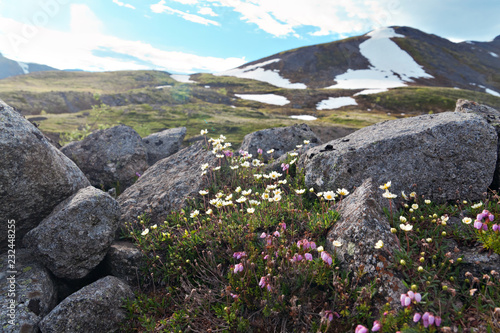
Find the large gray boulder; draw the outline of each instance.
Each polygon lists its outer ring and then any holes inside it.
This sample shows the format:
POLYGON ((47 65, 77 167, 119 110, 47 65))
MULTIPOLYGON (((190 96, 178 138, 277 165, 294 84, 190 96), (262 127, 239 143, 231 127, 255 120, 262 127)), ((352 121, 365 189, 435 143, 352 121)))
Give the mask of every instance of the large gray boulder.
POLYGON ((146 214, 150 217, 149 224, 162 223, 166 218, 170 212, 182 208, 187 198, 198 195, 198 191, 205 188, 208 183, 208 176, 202 176, 201 165, 206 163, 210 165, 209 169, 216 164, 217 158, 211 151, 204 147, 204 143, 200 142, 184 149, 173 155, 158 162, 147 170, 139 179, 136 183, 124 191, 117 199, 122 209, 121 222, 131 222, 137 219, 138 215, 146 214))
POLYGON ((70 279, 76 279, 83 278, 103 260, 113 241, 118 224, 120 209, 118 203, 106 193, 93 187, 89 186, 59 204, 50 215, 24 237, 23 242, 34 254, 55 276, 70 279))
POLYGON ((128 285, 116 277, 108 276, 89 285, 70 295, 54 308, 40 323, 40 328, 43 333, 65 333, 114 332, 119 331, 120 325, 126 318, 126 311, 123 307, 127 298, 130 299, 134 298, 134 294, 128 285))
POLYGON ((124 241, 116 241, 111 246, 104 260, 105 266, 107 270, 111 275, 119 278, 130 285, 138 285, 139 281, 139 276, 144 275, 139 272, 144 261, 144 254, 133 243, 124 241))
POLYGON ((158 161, 171 155, 172 155, 180 150, 182 145, 183 140, 186 134, 186 127, 181 127, 179 128, 175 128, 169 129, 156 133, 154 133, 142 139, 143 143, 146 148, 148 156, 148 161, 149 165, 152 165, 158 161))
POLYGON ((0 258, 0 322, 1 332, 8 333, 16 333, 20 332, 31 333, 39 332, 38 325, 41 319, 51 311, 57 305, 57 294, 55 285, 48 270, 39 263, 35 262, 29 251, 22 249, 17 249, 15 255, 15 267, 10 266, 7 253, 0 258), (17 274, 9 273, 16 270, 17 274))
POLYGON ((148 168, 147 157, 147 152, 141 138, 136 131, 129 127, 124 125, 120 125, 110 128, 97 131, 87 136, 84 140, 70 143, 61 148, 62 152, 77 164, 79 168, 83 171, 93 186, 107 190, 113 187, 118 187, 122 190, 134 183, 135 179, 137 178, 136 173, 142 174, 148 168))
MULTIPOLYGON (((500 112, 494 108, 471 101, 462 99, 458 99, 456 105, 455 112, 476 114, 482 117, 490 124, 494 127, 498 136, 500 136, 500 112)), ((500 159, 497 159, 496 164, 496 169, 492 183, 490 186, 491 189, 498 190, 500 187, 500 159)), ((497 156, 500 156, 500 142, 497 148, 497 156)))
POLYGON ((361 184, 363 180, 371 177, 376 185, 392 181, 391 192, 400 195, 401 189, 408 192, 415 191, 434 201, 441 201, 461 199, 478 199, 492 182, 497 156, 497 136, 494 128, 481 117, 473 114, 464 114, 453 112, 446 112, 435 115, 427 115, 384 122, 361 129, 341 139, 335 140, 308 150, 299 160, 299 167, 305 168, 305 182, 307 187, 314 187, 319 190, 334 190, 340 187, 350 189, 361 184), (418 188, 411 187, 418 183, 418 188))
POLYGON ((336 208, 339 212, 341 217, 327 234, 326 250, 331 253, 335 253, 341 263, 342 269, 351 272, 360 278, 363 285, 369 285, 372 281, 377 281, 378 303, 382 305, 388 302, 394 307, 398 304, 400 295, 407 292, 396 271, 389 267, 394 260, 393 252, 400 249, 399 239, 389 231, 391 227, 379 201, 381 192, 371 179, 367 179, 351 194, 345 198, 336 208), (375 250, 375 245, 379 240, 383 241, 383 247, 375 250), (342 246, 334 246, 333 241, 339 242, 342 246))
POLYGON ((281 127, 261 130, 246 135, 241 145, 241 149, 247 151, 255 157, 257 157, 259 148, 263 150, 263 157, 265 161, 269 160, 271 157, 276 159, 287 152, 292 151, 296 148, 297 145, 303 145, 304 140, 308 140, 313 144, 321 143, 321 141, 307 124, 301 124, 288 127, 281 127), (271 155, 266 152, 272 149, 275 149, 271 155))
POLYGON ((18 242, 28 231, 37 226, 39 222, 51 212, 56 205, 80 189, 90 185, 85 176, 74 163, 48 142, 44 135, 33 125, 12 108, 0 100, 0 197, 2 198, 0 208, 0 222, 2 226, 2 232, 0 232, 0 250, 5 251, 7 244, 7 220, 15 220, 16 238, 18 242))

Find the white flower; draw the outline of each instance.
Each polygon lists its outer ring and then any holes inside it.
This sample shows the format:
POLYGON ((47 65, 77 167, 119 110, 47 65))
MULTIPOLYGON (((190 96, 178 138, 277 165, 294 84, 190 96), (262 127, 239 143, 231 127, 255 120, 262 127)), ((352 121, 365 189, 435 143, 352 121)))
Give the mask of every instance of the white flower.
POLYGON ((344 196, 347 196, 349 193, 349 191, 348 191, 344 188, 340 189, 337 189, 337 194, 344 196))
POLYGON ((239 185, 235 190, 236 193, 238 193, 242 191, 241 187, 239 185))
POLYGON ((483 204, 484 203, 481 202, 477 203, 471 206, 474 210, 475 209, 480 208, 483 204))
POLYGON ((201 135, 205 135, 208 134, 208 130, 206 128, 205 130, 201 130, 200 133, 201 135))
POLYGON ((274 149, 271 149, 267 151, 268 154, 272 154, 274 151, 274 149))
POLYGON ((303 145, 296 145, 296 148, 300 148, 299 149, 303 147, 303 145))
POLYGON ((339 241, 336 240, 332 242, 332 245, 336 247, 338 247, 342 246, 342 243, 339 241))
POLYGON ((282 174, 275 171, 272 171, 269 175, 270 178, 272 179, 276 179, 282 176, 282 174))
POLYGON ((154 229, 152 230, 157 229, 157 224, 153 224, 155 225, 151 226, 151 229, 154 229))
POLYGON ((254 174, 254 177, 257 179, 261 179, 262 178, 262 174, 254 174))
POLYGON ((466 217, 462 219, 462 222, 465 224, 469 224, 473 221, 472 220, 470 217, 466 217))
POLYGON ((225 136, 221 134, 219 138, 220 138, 221 142, 222 141, 226 140, 226 137, 225 136))
POLYGON ((295 190, 296 194, 303 194, 305 191, 305 189, 301 189, 299 190, 295 190))
POLYGON ((207 163, 203 164, 202 163, 201 168, 202 170, 206 170, 209 166, 209 164, 207 163))
POLYGON ((235 166, 230 166, 231 169, 234 170, 239 168, 239 165, 233 165, 235 166))
POLYGON ((315 249, 319 252, 325 251, 324 250, 323 246, 320 246, 315 249))
POLYGON ((203 176, 207 174, 207 171, 206 170, 202 172, 201 175, 203 176))
POLYGON ((413 226, 409 224, 400 224, 400 229, 405 231, 407 232, 412 230, 413 228, 413 226))
POLYGON ((284 184, 282 185, 287 184, 287 180, 285 178, 284 180, 280 180, 279 179, 278 184, 284 184))
POLYGON ((204 196, 208 194, 209 192, 205 190, 200 190, 199 193, 200 195, 204 196))
POLYGON ((409 195, 410 197, 415 198, 416 196, 416 192, 411 192, 409 195))
POLYGON ((276 195, 281 195, 282 192, 281 189, 275 189, 274 191, 273 189, 273 194, 276 195))
POLYGON ((230 195, 226 196, 225 200, 228 201, 232 199, 233 195, 232 194, 228 194, 230 195))
POLYGON ((240 198, 236 200, 236 202, 241 203, 245 202, 247 199, 246 197, 240 197, 240 198))
POLYGON ((411 208, 412 206, 412 210, 413 208, 415 210, 419 208, 418 204, 412 204, 411 208))
POLYGON ((261 165, 259 160, 258 159, 254 159, 252 162, 252 165, 257 167, 261 165))
POLYGON ((222 204, 224 206, 229 206, 233 205, 233 202, 230 200, 226 200, 228 201, 223 201, 222 204))
POLYGON ((314 192, 314 188, 312 186, 309 190, 309 192, 312 192, 310 193, 314 192))
POLYGON ((218 192, 216 195, 216 198, 221 198, 225 195, 221 192, 218 192))
POLYGON ((147 228, 140 234, 143 236, 147 235, 149 233, 149 229, 147 228))
POLYGON ((407 221, 406 217, 402 216, 400 216, 400 222, 404 223, 408 222, 407 221))
POLYGON ((278 194, 274 196, 273 200, 276 202, 280 201, 282 197, 280 197, 282 196, 278 194))
POLYGON ((245 196, 246 196, 250 195, 252 191, 252 189, 248 189, 250 190, 244 191, 241 193, 245 196))
POLYGON ((221 169, 221 167, 219 166, 212 169, 215 171, 217 171, 221 169))
POLYGON ((194 218, 198 216, 199 214, 199 210, 194 210, 190 215, 191 218, 194 218))
POLYGON ((212 209, 208 209, 206 212, 206 215, 211 215, 213 213, 212 209))
POLYGON ((269 190, 273 190, 277 188, 277 185, 267 185, 266 189, 269 190))
POLYGON ((252 206, 256 206, 260 205, 260 202, 255 200, 249 200, 249 204, 252 206))
POLYGON ((296 158, 294 159, 291 161, 290 161, 289 165, 293 165, 297 160, 296 158))
POLYGON ((402 197, 406 200, 408 200, 408 196, 406 195, 404 191, 401 192, 402 197))
POLYGON ((251 164, 247 161, 244 162, 240 165, 245 168, 248 168, 250 165, 251 164))
POLYGON ((430 204, 431 202, 431 200, 427 199, 423 201, 426 203, 424 204, 430 204))
POLYGON ((393 199, 397 197, 397 195, 390 193, 387 189, 386 191, 382 196, 385 198, 389 199, 393 199))
POLYGON ((387 190, 391 187, 391 181, 388 182, 378 187, 381 189, 386 190, 387 190))
POLYGON ((292 153, 290 153, 288 154, 292 157, 294 157, 298 156, 298 153, 294 153, 296 152, 292 153))
POLYGON ((268 193, 263 193, 262 196, 263 201, 264 200, 268 200, 270 197, 268 193))
POLYGON ((381 240, 380 240, 375 244, 375 248, 378 249, 382 248, 384 245, 383 241, 381 240))
POLYGON ((255 208, 247 208, 247 213, 252 214, 255 212, 255 208))
POLYGON ((323 193, 323 196, 325 200, 334 200, 337 195, 332 191, 327 191, 323 193))
POLYGON ((223 154, 216 154, 216 157, 219 158, 224 158, 225 155, 223 154))

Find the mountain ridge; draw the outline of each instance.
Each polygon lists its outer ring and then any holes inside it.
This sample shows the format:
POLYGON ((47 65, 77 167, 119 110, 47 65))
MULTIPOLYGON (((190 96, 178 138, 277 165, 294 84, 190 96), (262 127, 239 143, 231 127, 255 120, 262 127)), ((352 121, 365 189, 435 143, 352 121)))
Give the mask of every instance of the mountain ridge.
POLYGON ((0 80, 8 77, 26 74, 37 72, 46 71, 60 71, 57 69, 46 65, 34 63, 26 63, 13 60, 5 57, 0 52, 0 80))

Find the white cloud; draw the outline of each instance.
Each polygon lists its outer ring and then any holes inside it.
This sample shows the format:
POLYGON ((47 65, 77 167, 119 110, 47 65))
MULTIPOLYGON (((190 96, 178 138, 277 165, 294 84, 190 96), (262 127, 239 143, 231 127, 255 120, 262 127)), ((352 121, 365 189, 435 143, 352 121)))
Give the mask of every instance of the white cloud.
POLYGON ((202 15, 207 15, 215 17, 219 15, 212 10, 212 8, 208 7, 203 7, 199 9, 198 13, 202 15))
POLYGON ((283 37, 291 35, 297 36, 296 28, 307 26, 318 28, 312 35, 319 36, 334 34, 342 35, 362 32, 366 32, 376 27, 387 26, 397 14, 399 7, 398 2, 393 0, 337 0, 333 1, 317 0, 287 0, 285 6, 282 0, 207 0, 216 5, 231 7, 236 12, 242 14, 242 20, 255 24, 261 29, 277 37, 283 37))
POLYGON ((184 12, 170 7, 165 5, 165 0, 162 0, 158 3, 150 6, 151 10, 155 13, 161 13, 176 14, 184 19, 192 22, 199 23, 205 25, 212 25, 221 26, 218 22, 211 20, 205 18, 200 16, 184 12))
POLYGON ((112 0, 113 2, 114 3, 118 5, 119 6, 125 7, 128 8, 136 10, 134 9, 136 9, 133 5, 129 4, 127 4, 118 0, 112 0))
POLYGON ((163 51, 145 42, 125 40, 101 33, 102 24, 87 6, 72 4, 71 9, 71 32, 65 32, 26 24, 12 19, 0 17, 0 39, 1 51, 6 57, 24 62, 35 62, 62 69, 81 69, 90 71, 155 69, 181 73, 190 73, 202 71, 215 72, 222 71, 242 65, 246 62, 244 58, 223 58, 200 56, 183 52, 163 51), (111 53, 108 57, 99 55, 106 51, 111 53), (123 55, 121 60, 110 55, 123 55))
POLYGON ((198 3, 198 0, 172 0, 174 1, 182 4, 189 5, 193 5, 198 3))

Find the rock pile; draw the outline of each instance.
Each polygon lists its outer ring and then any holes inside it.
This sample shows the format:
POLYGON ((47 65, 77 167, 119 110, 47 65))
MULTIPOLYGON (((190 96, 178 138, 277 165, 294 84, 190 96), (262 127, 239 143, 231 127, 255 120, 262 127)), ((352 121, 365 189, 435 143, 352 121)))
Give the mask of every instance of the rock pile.
MULTIPOLYGON (((187 198, 192 197, 207 186, 208 178, 202 175, 200 165, 216 166, 219 159, 199 142, 179 151, 186 132, 185 128, 164 131, 142 139, 129 127, 119 126, 94 133, 82 141, 64 146, 62 150, 73 162, 48 142, 40 131, 0 100, 0 194, 3 200, 0 210, 4 231, 9 220, 16 220, 16 303, 16 326, 9 325, 7 301, 8 281, 5 274, 7 255, 2 255, 0 278, 0 324, 4 332, 99 332, 116 331, 124 317, 123 300, 134 296, 129 286, 139 282, 142 253, 129 242, 113 242, 120 223, 131 222, 144 213, 150 216, 150 224, 161 223, 169 212, 183 207, 187 198), (113 187, 118 183, 126 189, 116 200, 101 190, 113 187), (63 286, 80 286, 60 294, 63 286)), ((306 185, 320 191, 344 187, 354 192, 337 206, 342 217, 328 233, 326 251, 338 254, 342 267, 356 274, 362 271, 366 284, 375 279, 378 283, 380 304, 387 302, 396 303, 404 287, 396 272, 387 266, 400 244, 392 233, 382 208, 386 203, 379 200, 378 185, 392 180, 392 191, 416 191, 436 201, 453 200, 459 198, 477 199, 493 183, 497 189, 500 169, 497 162, 500 115, 497 111, 468 101, 459 101, 455 112, 409 118, 374 125, 323 145, 307 125, 259 131, 246 136, 242 148, 257 156, 257 149, 274 150, 272 157, 277 160, 307 140, 311 142, 299 161, 299 167, 304 168, 306 185), (384 241, 384 249, 374 249, 375 241, 384 241)), ((468 270, 480 273, 484 269, 498 268, 498 264, 468 252, 468 270)), ((1 251, 6 252, 8 238, 6 232, 0 234, 1 251)))

